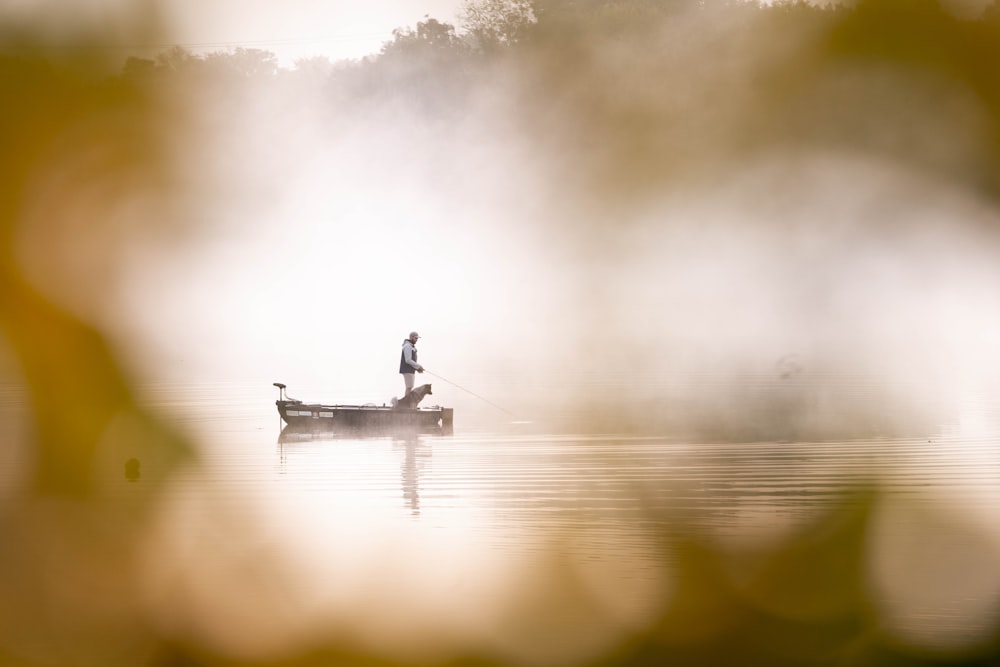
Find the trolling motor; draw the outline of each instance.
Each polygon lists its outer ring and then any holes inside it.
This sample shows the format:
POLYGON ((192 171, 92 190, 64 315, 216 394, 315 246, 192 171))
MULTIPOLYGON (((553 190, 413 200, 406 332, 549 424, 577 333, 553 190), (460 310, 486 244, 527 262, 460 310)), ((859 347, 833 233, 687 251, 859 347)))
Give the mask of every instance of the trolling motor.
POLYGON ((272 384, 279 389, 279 401, 283 401, 295 403, 301 403, 301 401, 287 396, 285 392, 286 386, 285 384, 277 382, 272 384))

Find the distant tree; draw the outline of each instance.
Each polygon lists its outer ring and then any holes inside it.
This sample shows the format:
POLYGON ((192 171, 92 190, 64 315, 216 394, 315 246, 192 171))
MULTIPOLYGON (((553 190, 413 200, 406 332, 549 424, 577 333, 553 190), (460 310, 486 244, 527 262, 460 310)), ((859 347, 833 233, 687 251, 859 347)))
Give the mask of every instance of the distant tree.
POLYGON ((469 49, 465 41, 457 35, 454 26, 426 16, 415 28, 400 28, 393 31, 393 39, 383 45, 380 54, 363 62, 362 77, 351 76, 359 94, 372 100, 387 99, 406 100, 419 108, 439 110, 456 105, 461 92, 469 81, 468 53, 469 49))
POLYGON ((323 77, 328 76, 334 69, 334 65, 326 56, 315 56, 311 57, 296 59, 293 64, 295 72, 307 76, 323 77))
POLYGON ((533 0, 464 0, 459 11, 463 28, 477 49, 488 52, 512 45, 522 41, 530 27, 537 22, 533 0))
POLYGON ((184 48, 179 46, 175 46, 156 56, 156 63, 159 68, 174 71, 182 71, 190 68, 202 60, 184 48))
POLYGON ((248 79, 254 79, 264 77, 273 77, 278 71, 279 67, 276 55, 269 51, 239 47, 227 52, 216 52, 208 54, 204 59, 207 64, 248 79))
POLYGON ((292 69, 282 69, 278 77, 282 82, 296 85, 298 90, 327 91, 334 82, 334 75, 337 70, 349 65, 344 62, 335 64, 328 58, 324 56, 313 56, 294 60, 292 69))
POLYGON ((704 7, 708 4, 738 7, 763 3, 750 0, 718 0, 710 4, 703 0, 534 0, 533 4, 535 13, 539 19, 565 20, 566 17, 605 16, 609 14, 644 16, 655 14, 669 14, 704 7))
POLYGON ((386 58, 393 58, 401 56, 408 58, 417 57, 429 57, 434 58, 451 56, 462 50, 465 45, 456 33, 453 25, 441 22, 436 19, 425 16, 425 20, 417 23, 416 28, 398 28, 393 31, 393 40, 384 44, 381 50, 381 55, 386 58))
POLYGON ((122 71, 123 76, 130 78, 139 78, 147 76, 156 70, 157 64, 155 60, 135 57, 128 57, 122 71))

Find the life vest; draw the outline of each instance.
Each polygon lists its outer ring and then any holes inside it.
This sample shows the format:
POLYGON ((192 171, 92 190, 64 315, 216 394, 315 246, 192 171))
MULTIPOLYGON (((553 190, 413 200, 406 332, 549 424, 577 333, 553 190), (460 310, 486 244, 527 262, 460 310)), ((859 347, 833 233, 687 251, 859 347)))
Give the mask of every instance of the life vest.
MULTIPOLYGON (((405 358, 405 345, 408 341, 408 339, 403 341, 404 348, 401 350, 399 371, 401 374, 410 373, 415 373, 416 369, 408 363, 405 358)), ((415 363, 417 360, 417 350, 415 346, 413 346, 413 353, 412 358, 415 363)))

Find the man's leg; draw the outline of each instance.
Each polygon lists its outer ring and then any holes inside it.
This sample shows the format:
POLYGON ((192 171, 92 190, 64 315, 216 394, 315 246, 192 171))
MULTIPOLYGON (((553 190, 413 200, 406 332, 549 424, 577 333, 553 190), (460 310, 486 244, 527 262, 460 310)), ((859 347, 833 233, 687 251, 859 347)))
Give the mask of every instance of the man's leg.
POLYGON ((413 373, 403 373, 404 385, 405 389, 404 398, 408 396, 411 393, 414 386, 415 374, 413 373))

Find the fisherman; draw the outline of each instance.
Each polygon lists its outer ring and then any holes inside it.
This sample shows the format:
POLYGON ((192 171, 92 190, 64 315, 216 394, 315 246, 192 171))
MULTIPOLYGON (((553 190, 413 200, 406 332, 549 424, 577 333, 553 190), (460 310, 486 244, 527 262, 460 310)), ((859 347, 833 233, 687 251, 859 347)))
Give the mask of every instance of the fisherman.
POLYGON ((403 341, 401 354, 399 371, 403 377, 405 389, 404 398, 412 392, 414 386, 415 372, 423 373, 424 369, 417 361, 417 351, 415 346, 420 336, 414 331, 410 333, 408 338, 403 341))

